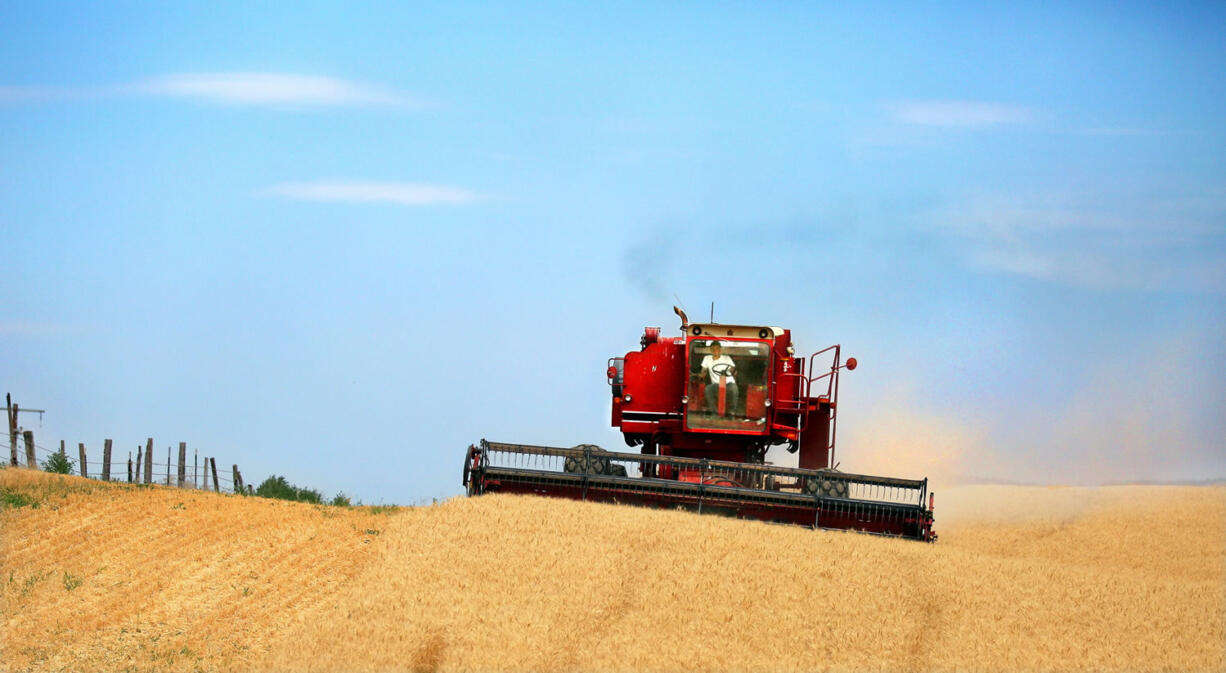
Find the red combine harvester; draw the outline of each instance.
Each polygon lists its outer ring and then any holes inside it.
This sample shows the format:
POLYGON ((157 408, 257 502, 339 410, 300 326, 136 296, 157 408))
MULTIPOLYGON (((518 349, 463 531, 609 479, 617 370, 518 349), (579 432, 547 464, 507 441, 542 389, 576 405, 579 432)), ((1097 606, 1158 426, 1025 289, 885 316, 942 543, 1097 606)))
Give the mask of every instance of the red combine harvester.
POLYGON ((465 460, 463 481, 469 495, 504 492, 683 509, 820 528, 846 529, 934 542, 932 500, 926 481, 843 473, 833 468, 839 372, 856 368, 854 357, 842 362, 838 344, 804 357, 796 357, 789 330, 778 327, 690 323, 682 310, 673 308, 682 321, 683 337, 660 337, 660 327, 646 327, 640 351, 609 359, 607 377, 612 393, 612 425, 621 429, 627 445, 641 449, 639 453, 610 452, 593 445, 559 448, 481 441, 479 446, 470 446, 465 460), (764 463, 768 448, 783 444, 799 457, 797 469, 764 463), (818 371, 818 357, 830 357, 830 368, 818 371))

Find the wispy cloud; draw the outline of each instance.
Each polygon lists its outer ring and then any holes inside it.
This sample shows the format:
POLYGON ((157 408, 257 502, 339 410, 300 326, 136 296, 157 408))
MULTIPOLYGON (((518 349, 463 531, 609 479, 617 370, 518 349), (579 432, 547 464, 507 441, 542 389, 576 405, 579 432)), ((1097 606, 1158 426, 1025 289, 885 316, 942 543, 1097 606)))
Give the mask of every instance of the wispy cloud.
POLYGON ((474 191, 458 187, 420 183, 349 181, 314 181, 281 183, 260 191, 260 195, 281 197, 299 200, 322 202, 377 204, 388 204, 408 206, 443 205, 463 205, 482 200, 485 196, 474 191))
POLYGON ((982 271, 1020 276, 1064 285, 1105 290, 1141 290, 1226 292, 1226 241, 1220 223, 1226 219, 1226 203, 1211 197, 1187 199, 1122 201, 1118 203, 1090 203, 1073 198, 1043 197, 982 198, 953 209, 939 217, 938 230, 955 242, 969 267, 982 271))
POLYGON ((894 120, 899 123, 917 125, 955 127, 977 127, 1007 124, 1023 124, 1032 122, 1039 118, 1039 113, 1031 108, 994 102, 969 101, 912 100, 890 103, 886 106, 894 120))
POLYGON ((260 72, 230 72, 226 73, 185 73, 165 75, 117 85, 74 87, 34 85, 22 86, 0 86, 0 103, 17 103, 93 99, 121 96, 144 96, 189 99, 227 105, 346 106, 425 107, 425 101, 401 91, 381 86, 324 76, 260 72))
POLYGON ((234 73, 177 74, 147 79, 132 86, 134 90, 155 95, 192 98, 227 104, 251 105, 270 104, 320 105, 387 105, 402 106, 419 104, 416 100, 400 92, 377 86, 328 77, 273 73, 249 73, 234 73))

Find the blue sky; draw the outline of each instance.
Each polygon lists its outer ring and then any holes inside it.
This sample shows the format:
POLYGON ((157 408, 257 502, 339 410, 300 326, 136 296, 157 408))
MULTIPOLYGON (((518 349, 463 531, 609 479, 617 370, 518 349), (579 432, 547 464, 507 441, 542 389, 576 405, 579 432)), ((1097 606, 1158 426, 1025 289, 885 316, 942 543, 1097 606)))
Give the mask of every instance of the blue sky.
POLYGON ((77 4, 0 2, 0 326, 0 380, 18 402, 49 413, 21 420, 47 446, 84 441, 94 454, 107 436, 124 452, 152 436, 160 450, 182 441, 257 481, 270 474, 371 502, 410 502, 458 493, 461 452, 479 438, 540 443, 621 445, 609 422, 605 359, 636 348, 643 325, 677 329, 672 304, 727 322, 786 325, 804 350, 839 342, 864 365, 844 379, 839 455, 845 469, 948 480, 961 476, 1074 483, 1226 477, 1226 87, 1222 5, 1081 3, 1065 6, 738 4, 499 5, 77 4))

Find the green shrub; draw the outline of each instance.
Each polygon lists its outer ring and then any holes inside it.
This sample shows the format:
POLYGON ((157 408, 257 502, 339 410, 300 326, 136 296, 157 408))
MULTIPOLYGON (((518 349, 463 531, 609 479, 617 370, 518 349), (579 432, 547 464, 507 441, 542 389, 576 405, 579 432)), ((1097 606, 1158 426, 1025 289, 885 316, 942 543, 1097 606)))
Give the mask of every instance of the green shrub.
POLYGON ((54 452, 42 463, 44 471, 53 473, 64 474, 72 474, 76 462, 65 454, 54 452))
POLYGON ((319 491, 296 486, 288 482, 284 476, 273 475, 263 481, 255 490, 255 495, 263 497, 318 504, 322 504, 323 498, 319 491))

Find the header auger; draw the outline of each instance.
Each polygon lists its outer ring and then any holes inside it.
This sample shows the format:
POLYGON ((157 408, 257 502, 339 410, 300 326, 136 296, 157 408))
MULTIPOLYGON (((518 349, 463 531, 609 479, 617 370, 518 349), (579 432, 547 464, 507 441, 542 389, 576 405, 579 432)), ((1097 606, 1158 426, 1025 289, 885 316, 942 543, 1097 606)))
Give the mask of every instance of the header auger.
POLYGON ((830 346, 807 357, 796 357, 790 331, 779 327, 690 323, 682 310, 674 309, 682 321, 682 337, 661 337, 659 327, 646 327, 638 351, 609 359, 606 374, 612 397, 611 422, 638 453, 610 452, 593 445, 560 448, 481 441, 468 449, 462 479, 469 495, 504 492, 683 509, 819 528, 846 529, 934 542, 932 500, 926 481, 843 473, 833 468, 839 376, 843 369, 856 369, 854 357, 842 362, 840 345, 830 346), (766 450, 778 444, 799 456, 796 469, 765 464, 766 450))

